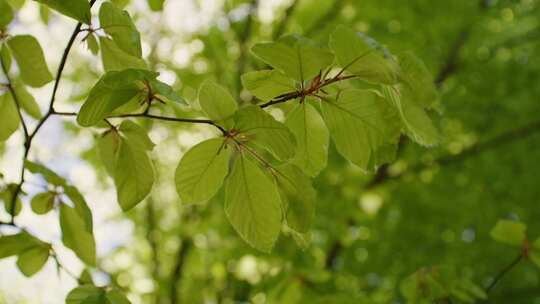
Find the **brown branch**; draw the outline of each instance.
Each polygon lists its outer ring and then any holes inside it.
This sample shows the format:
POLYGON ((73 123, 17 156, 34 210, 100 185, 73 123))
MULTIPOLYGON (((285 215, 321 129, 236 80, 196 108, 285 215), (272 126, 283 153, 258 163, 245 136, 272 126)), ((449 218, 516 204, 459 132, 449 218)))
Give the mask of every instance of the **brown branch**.
MULTIPOLYGON (((71 49, 77 36, 81 31, 82 24, 80 21, 76 26, 64 50, 57 73, 51 98, 49 105, 49 109, 47 112, 38 123, 36 127, 32 133, 28 134, 25 144, 21 172, 21 176, 19 182, 16 186, 15 190, 12 195, 12 199, 11 210, 9 210, 11 217, 11 223, 14 223, 16 206, 16 200, 22 189, 22 187, 25 181, 25 174, 26 164, 33 139, 38 132, 51 115, 54 113, 54 104, 60 81, 71 49)), ((90 0, 90 7, 92 7, 96 0, 90 0)))

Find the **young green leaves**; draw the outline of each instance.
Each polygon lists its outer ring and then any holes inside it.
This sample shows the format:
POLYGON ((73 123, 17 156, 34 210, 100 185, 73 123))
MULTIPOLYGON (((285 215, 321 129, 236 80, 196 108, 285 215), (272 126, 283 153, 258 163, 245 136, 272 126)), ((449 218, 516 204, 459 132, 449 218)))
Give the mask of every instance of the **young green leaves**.
POLYGON ((237 103, 227 89, 213 82, 207 81, 202 84, 199 90, 199 103, 202 109, 208 116, 211 119, 218 122, 224 122, 234 114, 238 108, 237 103))
POLYGON ((181 160, 175 174, 175 179, 178 192, 183 203, 195 203, 208 200, 214 196, 221 187, 224 179, 228 172, 228 166, 231 153, 231 149, 225 145, 224 139, 220 138, 215 138, 201 142, 188 151, 181 160))
POLYGON ((33 36, 27 35, 17 35, 7 40, 7 45, 18 65, 20 73, 20 76, 24 82, 33 87, 40 87, 48 83, 53 80, 53 77, 49 70, 41 47, 38 41, 33 36))
POLYGON ((169 86, 156 79, 159 74, 145 70, 131 69, 127 69, 122 71, 115 71, 107 72, 96 84, 91 90, 87 99, 78 114, 77 121, 80 125, 87 127, 92 126, 115 113, 115 109, 119 111, 121 107, 130 109, 133 108, 137 109, 144 104, 148 105, 155 100, 165 101, 184 102, 169 86), (126 106, 129 102, 133 107, 126 106))
POLYGON ((72 18, 82 23, 90 24, 91 18, 90 8, 89 1, 85 0, 71 0, 67 1, 63 0, 35 0, 57 11, 62 14, 72 18))
POLYGON ((5 29, 9 23, 13 20, 14 14, 13 10, 9 3, 5 0, 0 0, 0 29, 5 29))
POLYGON ((17 234, 0 236, 0 259, 15 255, 18 256, 17 262, 17 266, 25 276, 29 277, 35 274, 44 266, 48 259, 51 245, 40 240, 27 233, 25 230, 17 234))
MULTIPOLYGON (((61 187, 61 200, 59 204, 59 217, 62 234, 62 241, 67 248, 71 249, 86 265, 95 266, 96 262, 96 247, 93 232, 93 222, 91 212, 84 198, 76 188, 68 184, 66 180, 48 168, 40 164, 28 161, 24 164, 28 170, 35 174, 40 174, 51 186, 61 187), (69 200, 72 204, 70 205, 63 201, 64 199, 69 200)), ((46 213, 51 207, 52 202, 59 194, 46 192, 46 193, 36 195, 31 203, 33 211, 39 214, 46 213)))
POLYGON ((0 96, 0 142, 5 141, 18 129, 20 122, 20 118, 18 114, 16 105, 10 92, 4 92, 4 94, 0 96))
POLYGON ((75 288, 68 293, 66 300, 66 304, 129 304, 131 303, 119 290, 102 287, 99 287, 91 285, 83 285, 75 288))
POLYGON ((527 228, 525 224, 520 222, 507 220, 499 220, 492 230, 490 232, 491 237, 495 240, 499 242, 507 244, 513 246, 521 247, 526 239, 527 238, 526 233, 527 228))
POLYGON ((113 177, 117 192, 117 196, 118 202, 123 211, 127 211, 131 209, 144 199, 151 191, 154 181, 154 172, 153 165, 147 153, 153 149, 154 145, 147 135, 145 130, 133 122, 127 120, 122 123, 118 129, 111 129, 102 136, 99 141, 100 154, 103 162, 110 175, 113 177))

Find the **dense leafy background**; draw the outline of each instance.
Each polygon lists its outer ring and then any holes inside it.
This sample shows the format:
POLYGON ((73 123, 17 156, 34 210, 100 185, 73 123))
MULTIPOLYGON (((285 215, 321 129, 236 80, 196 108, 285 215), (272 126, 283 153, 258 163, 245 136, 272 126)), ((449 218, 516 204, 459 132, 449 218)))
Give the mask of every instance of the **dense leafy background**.
MULTIPOLYGON (((38 143, 49 155, 34 155, 76 180, 89 171, 69 172, 70 165, 86 161, 97 170, 96 183, 82 185, 92 208, 113 210, 101 213, 100 221, 94 221, 94 229, 99 231, 98 242, 109 243, 107 250, 98 250, 97 269, 92 270, 95 280, 123 288, 135 303, 315 303, 404 303, 407 295, 404 280, 420 269, 427 273, 455 270, 456 276, 445 288, 470 280, 484 288, 521 250, 493 240, 489 232, 501 218, 526 222, 531 241, 540 234, 538 201, 540 197, 538 166, 540 155, 539 108, 540 86, 540 4, 538 0, 459 1, 397 0, 361 1, 346 0, 258 1, 166 1, 162 12, 161 1, 133 1, 112 1, 126 6, 141 33, 143 54, 149 66, 161 72, 188 103, 194 102, 200 83, 210 79, 227 87, 235 97, 249 102, 249 95, 241 89, 241 73, 266 68, 248 49, 255 43, 273 40, 284 33, 299 33, 326 44, 332 31, 340 24, 364 32, 395 53, 411 51, 424 61, 439 85, 441 119, 437 121, 442 133, 442 142, 430 150, 403 139, 397 161, 374 176, 365 174, 338 155, 334 144, 330 145, 328 165, 314 181, 317 192, 315 223, 310 231, 311 241, 301 250, 291 233, 282 234, 271 254, 264 254, 245 243, 229 224, 223 205, 227 195, 222 190, 206 204, 180 204, 174 189, 174 169, 186 149, 216 133, 212 127, 184 125, 144 120, 144 126, 158 145, 150 157, 157 168, 155 188, 145 202, 123 215, 116 205, 116 196, 92 193, 112 188, 116 179, 109 179, 93 141, 98 135, 76 126, 74 119, 58 119, 38 143), (207 14, 189 23, 162 22, 162 16, 182 16, 182 9, 207 14), (117 223, 125 221, 133 222, 131 237, 116 241, 117 223), (48 148, 59 143, 58 136, 84 145, 62 151, 48 148)), ((60 101, 65 109, 77 109, 103 71, 98 60, 78 42, 64 79, 68 89, 60 89, 60 101)), ((536 303, 540 300, 539 271, 528 261, 521 261, 490 291, 488 303, 536 303)), ((20 22, 33 24, 32 29, 44 47, 50 68, 58 62, 62 49, 45 43, 44 36, 57 36, 56 31, 43 32, 36 3, 27 0, 24 9, 35 13, 20 22)), ((2 273, 0 303, 39 302, 30 291, 17 292, 2 273)), ((22 135, 2 145, 4 167, 7 179, 17 180, 17 166, 9 165, 14 150, 19 154, 22 135)), ((74 25, 65 17, 42 9, 42 18, 49 21, 49 27, 69 33, 74 25)), ((37 86, 51 77, 43 67, 26 78, 21 66, 22 80, 37 86)), ((47 105, 48 87, 34 91, 43 110, 47 105)), ((56 279, 52 272, 35 280, 37 285, 56 279)), ((32 216, 23 218, 37 232, 45 222, 32 224, 32 216)), ((123 64, 140 65, 137 59, 122 56, 123 64)), ((178 108, 174 114, 184 117, 194 114, 178 108)), ((57 42, 63 46, 69 34, 59 35, 57 42)), ((62 283, 73 287, 74 281, 63 275, 62 283)), ((467 297, 453 295, 452 303, 465 301, 467 297)), ((138 45, 123 51, 138 55, 138 45)), ((63 240, 67 247, 77 246, 77 242, 63 240)), ((14 263, 3 262, 0 267, 10 269, 14 263)), ((19 35, 29 30, 14 26, 19 35)), ((15 7, 25 1, 8 0, 15 7)), ((86 15, 72 16, 86 23, 86 15)), ((67 217, 73 210, 60 210, 67 217)), ((62 247, 60 239, 52 245, 62 247)), ((94 257, 79 257, 86 262, 94 257)), ((10 277, 21 275, 11 270, 10 277)), ((97 17, 99 5, 92 10, 97 17)), ((83 269, 74 261, 74 269, 83 269)), ((111 59, 110 67, 119 61, 111 59)))

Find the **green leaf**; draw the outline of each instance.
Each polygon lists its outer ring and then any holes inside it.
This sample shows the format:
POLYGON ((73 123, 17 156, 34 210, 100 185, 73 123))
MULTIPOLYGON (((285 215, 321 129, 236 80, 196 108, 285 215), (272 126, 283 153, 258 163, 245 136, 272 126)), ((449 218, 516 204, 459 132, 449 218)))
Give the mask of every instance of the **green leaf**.
POLYGON ((270 178, 255 164, 250 160, 240 156, 235 162, 232 171, 225 184, 225 212, 231 224, 239 234, 248 244, 261 251, 266 252, 270 252, 279 234, 281 226, 281 218, 280 197, 276 186, 270 178))
MULTIPOLYGON (((105 298, 105 289, 101 288, 91 285, 83 285, 75 288, 68 293, 66 300, 66 304, 76 304, 91 303, 95 303, 93 302, 85 302, 94 299, 105 298)), ((100 302, 103 303, 108 303, 106 302, 100 302)))
POLYGON ((514 246, 521 247, 526 238, 526 225, 523 223, 514 221, 506 220, 499 220, 495 226, 490 232, 490 236, 495 240, 499 242, 514 246))
POLYGON ((79 276, 79 284, 84 285, 94 285, 93 279, 89 269, 85 268, 81 273, 79 276))
POLYGON ((0 29, 5 29, 9 23, 13 20, 14 15, 13 10, 9 3, 4 0, 0 0, 0 29))
POLYGON ((75 210, 85 223, 87 231, 93 231, 93 222, 92 215, 91 211, 82 195, 78 190, 78 189, 72 186, 67 185, 63 187, 64 189, 64 193, 69 199, 73 203, 75 210))
POLYGON ((400 76, 406 84, 410 87, 411 91, 414 95, 414 101, 419 104, 425 107, 430 107, 438 98, 438 91, 436 87, 432 76, 425 65, 420 59, 410 52, 402 54, 399 58, 399 63, 401 70, 400 76))
POLYGON ((99 45, 95 36, 93 35, 95 34, 89 34, 86 39, 88 49, 90 50, 92 54, 97 55, 99 52, 99 45))
POLYGON ((25 231, 20 232, 20 233, 12 235, 6 235, 0 236, 0 259, 8 257, 15 255, 18 255, 23 252, 37 246, 43 245, 44 243, 38 239, 34 237, 25 231))
POLYGON ((38 163, 26 160, 25 163, 25 168, 34 174, 40 174, 44 177, 47 182, 56 186, 65 186, 66 184, 67 183, 65 179, 43 165, 42 165, 38 163))
POLYGON ((280 160, 286 160, 292 158, 295 152, 295 143, 294 136, 284 124, 276 120, 269 114, 257 106, 251 105, 243 108, 237 112, 234 118, 235 122, 234 129, 240 133, 237 137, 240 141, 245 141, 249 145, 253 144, 258 147, 265 149, 280 160))
POLYGON ((303 103, 299 104, 291 111, 287 117, 286 124, 296 138, 296 152, 292 162, 303 170, 308 175, 313 177, 318 175, 321 170, 326 167, 328 155, 329 136, 329 132, 322 118, 319 113, 311 104, 314 100, 308 97, 303 103))
POLYGON ((372 154, 382 143, 385 135, 384 128, 385 121, 377 104, 381 99, 375 92, 367 90, 359 90, 355 89, 342 92, 335 101, 329 99, 322 102, 322 109, 324 120, 330 131, 331 136, 339 153, 347 159, 361 168, 367 169, 372 154))
POLYGON ((223 138, 215 138, 201 142, 189 150, 182 158, 176 170, 175 179, 177 191, 183 203, 195 203, 205 201, 213 197, 221 187, 228 172, 228 164, 231 153, 231 148, 226 145, 223 138))
POLYGON ((162 11, 163 9, 164 4, 165 0, 147 0, 149 6, 152 11, 162 11))
POLYGON ((112 304, 129 304, 131 303, 126 297, 124 294, 117 290, 111 290, 107 292, 106 297, 108 301, 112 304))
POLYGON ((350 73, 356 75, 363 80, 375 83, 390 84, 395 84, 398 80, 398 67, 391 59, 387 59, 370 45, 366 42, 364 38, 359 35, 349 27, 342 26, 338 26, 330 37, 329 45, 336 56, 337 61, 340 66, 344 68, 350 73))
POLYGON ((393 105, 397 109, 407 135, 417 143, 426 146, 432 146, 438 143, 440 136, 432 121, 423 108, 412 100, 411 91, 408 87, 404 86, 398 87, 383 86, 383 92, 385 96, 393 105))
MULTIPOLYGON (((17 188, 17 184, 11 183, 6 186, 0 194, 0 198, 4 201, 4 208, 7 213, 11 213, 12 212, 13 200, 13 196, 17 188)), ((17 197, 15 201, 15 207, 14 214, 15 216, 19 214, 21 212, 22 208, 22 203, 19 197, 17 197)))
POLYGON ((276 70, 264 70, 262 71, 256 71, 243 74, 241 78, 243 86, 252 94, 259 99, 263 101, 269 101, 282 94, 296 91, 293 81, 288 77, 282 73, 276 70))
POLYGON ((98 145, 98 149, 100 156, 102 162, 108 174, 112 176, 114 173, 116 162, 116 157, 118 149, 120 144, 121 138, 119 133, 114 129, 112 129, 105 132, 97 141, 98 145))
POLYGON ((157 77, 156 73, 143 70, 129 69, 120 72, 114 71, 106 73, 96 84, 91 90, 87 99, 81 108, 76 121, 81 125, 86 127, 94 125, 101 121, 116 109, 132 100, 142 90, 141 86, 143 82, 157 77))
POLYGON ((303 233, 307 232, 311 226, 315 213, 316 192, 311 183, 311 180, 298 168, 289 164, 277 167, 275 177, 284 207, 288 226, 298 232, 303 233))
POLYGON ((18 114, 16 105, 10 93, 7 92, 0 96, 0 142, 6 141, 18 128, 20 123, 20 118, 18 114))
POLYGON ((2 44, 0 48, 0 62, 3 66, 6 72, 9 72, 11 68, 12 60, 11 52, 10 51, 6 44, 2 44))
POLYGON ((330 51, 316 46, 311 41, 301 38, 296 38, 289 36, 286 41, 282 41, 269 43, 260 43, 253 46, 252 51, 256 56, 276 69, 282 72, 286 75, 300 82, 311 79, 333 63, 334 57, 330 51))
POLYGON ((21 82, 15 81, 12 85, 14 91, 21 106, 24 111, 34 118, 40 120, 42 116, 39 106, 36 101, 34 97, 30 94, 21 82))
POLYGON ((54 192, 44 192, 36 195, 32 198, 31 203, 31 207, 34 213, 35 213, 40 215, 48 213, 49 211, 53 209, 56 195, 54 192))
POLYGON ((165 102, 175 102, 187 105, 186 101, 179 95, 175 92, 171 86, 156 79, 157 80, 152 80, 150 81, 150 85, 152 89, 153 94, 162 101, 165 102))
POLYGON ((19 36, 14 36, 7 41, 9 47, 13 56, 17 62, 22 80, 32 87, 41 87, 53 80, 53 77, 49 70, 41 47, 38 41, 33 36, 27 35, 17 35, 19 36))
POLYGON ((105 71, 120 71, 131 68, 134 69, 146 69, 147 65, 145 61, 138 57, 125 52, 112 40, 108 38, 104 37, 100 37, 99 40, 101 48, 101 52, 103 65, 105 71))
POLYGON ((221 121, 230 117, 237 111, 238 107, 237 103, 227 89, 211 81, 206 81, 200 86, 198 97, 201 108, 208 116, 211 120, 221 121))
POLYGON ((36 246, 32 248, 27 250, 20 254, 17 261, 17 265, 20 270, 25 276, 30 277, 36 273, 43 268, 49 257, 50 245, 47 244, 43 246, 36 246))
POLYGON ((106 33, 112 37, 112 39, 119 48, 128 54, 140 58, 142 55, 142 51, 140 39, 140 35, 127 11, 122 10, 118 8, 110 2, 106 2, 101 5, 99 13, 100 26, 104 29, 106 33))
POLYGON ((89 229, 85 219, 80 216, 75 209, 64 204, 60 204, 60 224, 62 232, 62 240, 65 246, 73 250, 78 257, 85 263, 91 266, 96 266, 96 261, 95 242, 92 230, 89 229))
POLYGON ((71 0, 67 1, 63 0, 35 0, 67 16, 79 21, 83 23, 90 24, 91 18, 90 8, 89 1, 85 0, 71 0))
POLYGON ((154 181, 154 173, 152 164, 148 156, 147 152, 152 149, 154 145, 147 136, 145 130, 130 121, 124 121, 120 127, 123 136, 118 149, 113 178, 116 186, 118 201, 122 210, 127 211, 134 207, 148 195, 152 188, 154 181))

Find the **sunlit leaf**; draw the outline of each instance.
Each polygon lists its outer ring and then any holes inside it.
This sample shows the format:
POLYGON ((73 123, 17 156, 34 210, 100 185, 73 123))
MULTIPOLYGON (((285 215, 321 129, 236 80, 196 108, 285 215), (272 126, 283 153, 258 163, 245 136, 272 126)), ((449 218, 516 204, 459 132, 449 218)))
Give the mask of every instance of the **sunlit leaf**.
POLYGON ((23 110, 31 116, 36 119, 41 119, 42 115, 39 106, 36 101, 34 97, 29 93, 22 83, 15 81, 12 85, 14 91, 18 101, 19 101, 21 106, 23 110))
POLYGON ((175 179, 177 191, 183 203, 195 203, 207 200, 213 197, 221 187, 224 179, 228 172, 228 164, 231 153, 231 148, 226 146, 223 138, 214 138, 200 143, 189 150, 182 158, 176 170, 175 179))
POLYGON ((315 45, 310 41, 305 39, 288 36, 285 41, 281 41, 268 43, 260 43, 253 46, 252 51, 256 56, 276 69, 281 71, 286 75, 300 82, 311 79, 327 67, 333 62, 334 58, 331 52, 315 45))
POLYGON ((335 53, 337 61, 342 68, 346 68, 346 71, 357 76, 362 79, 371 82, 389 84, 395 84, 398 80, 398 69, 397 64, 390 59, 385 58, 380 52, 366 42, 365 39, 349 27, 342 26, 338 26, 330 37, 329 46, 335 53))
POLYGON ((200 105, 203 110, 208 116, 210 119, 218 121, 224 120, 232 116, 238 108, 237 103, 227 89, 211 81, 206 81, 200 87, 198 96, 200 105))
POLYGON ((101 5, 99 13, 100 26, 104 29, 106 33, 112 37, 112 39, 119 48, 128 54, 140 58, 142 54, 142 51, 140 39, 140 35, 127 11, 124 11, 118 8, 110 2, 106 2, 101 5))
POLYGON ((9 92, 6 92, 2 95, 0 95, 0 141, 5 141, 19 128, 20 120, 15 102, 9 92))
POLYGON ((240 156, 235 162, 232 171, 225 184, 225 212, 231 224, 242 238, 249 244, 260 251, 269 252, 272 248, 279 235, 281 224, 281 218, 280 198, 275 184, 257 165, 250 160, 240 156))
POLYGON ((31 207, 33 212, 37 214, 45 214, 49 212, 54 206, 54 202, 56 195, 54 192, 44 192, 36 194, 32 199, 31 202, 31 207))
POLYGON ((526 225, 520 222, 513 221, 507 220, 499 220, 495 226, 490 232, 491 237, 495 240, 502 243, 519 247, 523 245, 523 243, 526 238, 526 225))
POLYGON ((91 15, 89 1, 85 0, 71 0, 67 1, 63 0, 35 0, 65 15, 75 19, 83 23, 90 24, 91 15))
POLYGON ((399 63, 401 70, 400 76, 410 87, 415 102, 425 107, 430 107, 438 98, 438 92, 432 76, 422 61, 411 52, 403 53, 399 58, 399 63))
POLYGON ((136 56, 127 53, 120 48, 115 41, 105 37, 100 37, 99 42, 101 50, 102 60, 105 71, 121 71, 127 69, 146 69, 147 65, 144 60, 136 56))
POLYGON ((65 246, 69 248, 85 263, 91 266, 96 266, 96 247, 93 232, 88 226, 84 220, 75 209, 65 204, 60 204, 60 224, 62 232, 62 240, 65 246))
POLYGON ((41 87, 53 80, 53 76, 50 72, 45 59, 43 51, 38 41, 33 36, 27 35, 17 35, 10 38, 7 42, 13 56, 17 62, 20 72, 20 76, 24 82, 33 87, 41 87))
POLYGON ((337 100, 326 100, 321 102, 324 120, 327 126, 338 151, 347 159, 361 168, 367 169, 372 152, 379 147, 383 141, 385 133, 383 128, 384 124, 383 116, 377 103, 381 101, 379 96, 372 91, 364 90, 349 90, 341 93, 337 100))
POLYGON ((25 276, 29 277, 40 271, 47 261, 49 257, 50 245, 46 244, 42 246, 36 246, 32 248, 27 250, 20 254, 17 261, 17 265, 20 270, 25 276))
POLYGON ((319 113, 311 104, 315 100, 311 99, 307 99, 306 101, 298 105, 291 111, 287 117, 286 124, 296 138, 296 152, 292 162, 303 170, 308 176, 317 176, 322 169, 326 166, 328 156, 329 132, 322 118, 319 113))
POLYGON ((12 7, 9 4, 9 3, 4 0, 0 0, 0 29, 4 29, 13 19, 14 16, 12 7))
POLYGON ((244 141, 249 145, 253 145, 266 150, 280 160, 286 160, 293 157, 295 150, 295 143, 294 136, 284 124, 276 120, 268 113, 256 106, 251 105, 243 108, 237 112, 234 118, 234 129, 241 134, 237 137, 241 142, 244 141))
POLYGON ((296 91, 293 81, 288 77, 282 73, 276 70, 264 70, 260 71, 248 72, 242 76, 242 84, 249 92, 262 101, 269 101, 282 94, 296 91))

